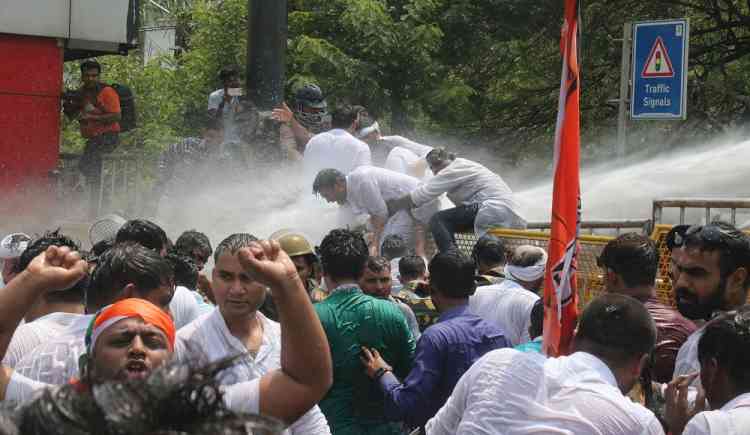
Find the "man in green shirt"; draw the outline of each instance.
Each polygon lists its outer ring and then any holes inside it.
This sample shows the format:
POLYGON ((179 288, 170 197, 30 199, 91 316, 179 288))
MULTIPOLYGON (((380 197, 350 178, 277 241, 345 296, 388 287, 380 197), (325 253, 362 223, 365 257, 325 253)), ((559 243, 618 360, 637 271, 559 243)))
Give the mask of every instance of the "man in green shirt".
POLYGON ((322 241, 319 250, 326 286, 330 291, 328 298, 314 306, 329 340, 334 367, 334 383, 319 405, 327 419, 333 435, 402 435, 402 426, 398 423, 388 422, 384 414, 384 398, 376 382, 365 376, 360 358, 362 347, 375 347, 388 362, 393 361, 394 374, 402 379, 409 373, 415 348, 415 343, 404 317, 398 307, 387 300, 378 299, 364 294, 357 283, 363 273, 369 252, 366 242, 360 234, 346 230, 338 229, 330 232, 322 241))

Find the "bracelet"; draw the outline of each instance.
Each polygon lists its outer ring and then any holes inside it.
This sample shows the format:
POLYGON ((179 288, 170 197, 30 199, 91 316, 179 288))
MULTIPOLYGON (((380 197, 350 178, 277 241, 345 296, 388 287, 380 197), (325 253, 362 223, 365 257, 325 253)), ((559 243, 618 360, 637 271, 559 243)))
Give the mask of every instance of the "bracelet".
POLYGON ((372 378, 376 381, 379 381, 385 373, 390 372, 392 371, 390 370, 392 369, 380 367, 382 368, 377 369, 374 375, 374 378, 372 378))

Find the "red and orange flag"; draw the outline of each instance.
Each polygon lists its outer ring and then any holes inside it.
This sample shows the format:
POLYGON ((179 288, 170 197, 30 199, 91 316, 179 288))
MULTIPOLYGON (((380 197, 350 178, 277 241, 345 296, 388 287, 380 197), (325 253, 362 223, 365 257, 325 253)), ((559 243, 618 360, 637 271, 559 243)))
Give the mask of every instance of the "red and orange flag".
POLYGON ((548 247, 549 255, 546 271, 544 294, 544 328, 543 349, 548 356, 568 355, 577 319, 577 287, 576 278, 578 243, 581 210, 579 176, 580 132, 580 76, 577 41, 578 31, 578 0, 565 0, 565 13, 561 39, 562 63, 562 73, 554 152, 554 176, 550 242, 548 247))

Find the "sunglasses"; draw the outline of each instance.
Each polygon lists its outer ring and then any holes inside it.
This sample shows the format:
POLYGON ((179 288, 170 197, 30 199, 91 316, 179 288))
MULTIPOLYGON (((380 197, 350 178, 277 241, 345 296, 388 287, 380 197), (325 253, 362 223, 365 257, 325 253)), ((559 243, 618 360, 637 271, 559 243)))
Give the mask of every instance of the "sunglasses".
POLYGON ((707 244, 716 245, 723 245, 735 243, 741 241, 741 234, 738 236, 738 231, 731 229, 726 229, 714 224, 696 225, 691 226, 685 225, 679 225, 674 227, 667 236, 666 242, 667 246, 670 251, 676 248, 683 247, 690 238, 698 237, 707 244))

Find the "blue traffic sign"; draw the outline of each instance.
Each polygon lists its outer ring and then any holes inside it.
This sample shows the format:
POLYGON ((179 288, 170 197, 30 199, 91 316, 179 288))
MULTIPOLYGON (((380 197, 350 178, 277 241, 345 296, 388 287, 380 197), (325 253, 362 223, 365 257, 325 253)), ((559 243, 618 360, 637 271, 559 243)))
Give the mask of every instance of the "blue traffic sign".
POLYGON ((687 19, 672 20, 634 23, 633 27, 631 111, 631 118, 636 120, 653 119, 686 119, 686 100, 689 40, 689 23, 687 19))

